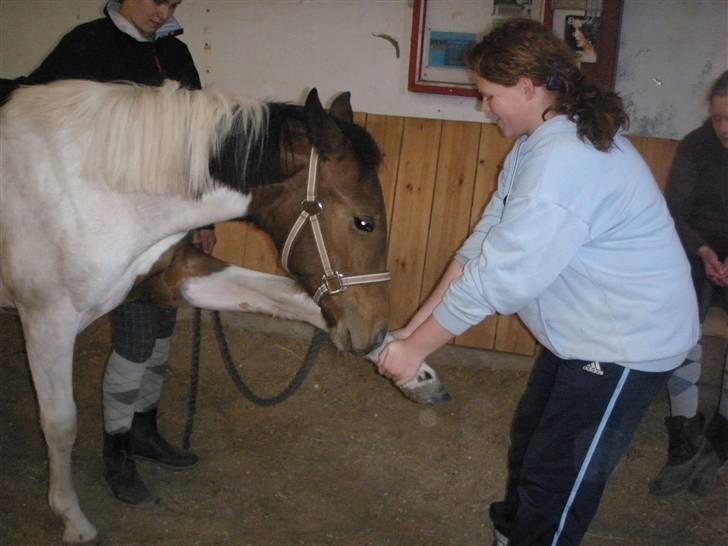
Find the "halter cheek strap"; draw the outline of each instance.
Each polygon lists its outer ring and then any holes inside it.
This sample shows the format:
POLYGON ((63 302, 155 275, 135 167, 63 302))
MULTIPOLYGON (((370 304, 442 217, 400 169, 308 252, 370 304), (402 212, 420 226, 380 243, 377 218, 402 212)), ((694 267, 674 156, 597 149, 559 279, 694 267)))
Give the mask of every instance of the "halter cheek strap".
POLYGON ((391 275, 388 271, 376 273, 353 275, 344 275, 332 267, 326 247, 320 225, 319 216, 324 207, 317 198, 317 180, 318 154, 314 147, 311 147, 306 193, 306 198, 301 204, 301 212, 292 227, 286 239, 281 255, 281 265, 289 274, 288 262, 291 250, 298 235, 307 221, 311 227, 323 271, 321 284, 313 296, 314 301, 318 304, 323 295, 334 295, 345 291, 350 286, 370 284, 377 284, 387 282, 391 279, 391 275))

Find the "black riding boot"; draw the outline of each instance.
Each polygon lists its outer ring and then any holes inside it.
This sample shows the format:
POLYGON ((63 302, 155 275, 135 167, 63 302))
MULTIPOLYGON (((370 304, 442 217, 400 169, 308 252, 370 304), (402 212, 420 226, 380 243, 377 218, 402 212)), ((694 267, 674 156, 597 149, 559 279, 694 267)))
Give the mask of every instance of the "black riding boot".
POLYGON ((719 469, 725 463, 728 456, 728 420, 718 412, 716 412, 706 427, 704 433, 706 439, 706 443, 711 444, 716 455, 715 462, 709 465, 699 474, 695 478, 691 486, 691 490, 699 494, 704 495, 711 493, 720 486, 719 469))
POLYGON ((187 469, 198 463, 198 457, 194 453, 176 448, 169 444, 159 433, 157 427, 157 408, 148 411, 135 413, 132 426, 132 436, 135 458, 149 460, 172 469, 187 469))
POLYGON ((105 478, 112 491, 114 497, 123 502, 139 506, 151 506, 159 500, 152 495, 143 482, 136 470, 135 462, 132 458, 131 433, 127 432, 119 434, 109 434, 104 431, 103 446, 103 458, 106 468, 105 478))
POLYGON ((665 417, 665 423, 669 437, 668 458, 666 464, 661 470, 658 475, 650 484, 650 492, 657 496, 667 496, 689 487, 697 493, 706 494, 713 485, 704 479, 705 473, 717 467, 717 457, 710 443, 706 441, 702 431, 705 417, 699 413, 690 419, 683 416, 665 417))

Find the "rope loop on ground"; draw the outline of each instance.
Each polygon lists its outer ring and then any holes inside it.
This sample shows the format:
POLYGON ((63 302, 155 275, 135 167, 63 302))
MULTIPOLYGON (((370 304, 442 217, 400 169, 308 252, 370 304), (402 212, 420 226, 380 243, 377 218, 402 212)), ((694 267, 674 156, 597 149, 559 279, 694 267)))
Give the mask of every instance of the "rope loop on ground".
MULTIPOLYGON (((240 393, 249 401, 259 406, 267 407, 281 403, 288 399, 301 387, 314 365, 320 351, 328 336, 325 331, 315 328, 312 339, 303 362, 289 383, 279 394, 269 397, 262 397, 255 394, 240 375, 231 355, 218 311, 211 311, 214 332, 226 370, 240 393)), ((183 443, 184 449, 189 449, 197 398, 199 375, 199 361, 201 342, 201 312, 200 308, 194 308, 193 339, 190 366, 190 389, 188 399, 187 421, 184 432, 183 443)))

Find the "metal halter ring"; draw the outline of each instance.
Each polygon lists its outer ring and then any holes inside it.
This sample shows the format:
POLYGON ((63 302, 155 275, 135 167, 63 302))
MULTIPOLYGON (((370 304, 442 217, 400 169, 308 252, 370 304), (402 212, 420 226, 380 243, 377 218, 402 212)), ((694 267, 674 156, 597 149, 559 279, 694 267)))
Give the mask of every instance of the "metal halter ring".
POLYGON ((318 200, 314 201, 305 200, 300 203, 301 211, 306 213, 307 215, 312 216, 320 214, 324 206, 318 200))

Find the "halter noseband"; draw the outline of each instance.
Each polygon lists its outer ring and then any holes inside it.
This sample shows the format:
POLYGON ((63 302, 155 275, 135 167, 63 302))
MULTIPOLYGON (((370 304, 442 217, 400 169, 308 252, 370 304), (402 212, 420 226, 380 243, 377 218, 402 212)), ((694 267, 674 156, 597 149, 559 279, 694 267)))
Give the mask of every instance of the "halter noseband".
POLYGON ((334 295, 345 291, 350 286, 370 284, 377 284, 387 282, 391 279, 391 275, 388 271, 377 273, 354 275, 344 275, 332 267, 325 245, 319 221, 319 215, 323 206, 317 197, 317 180, 318 154, 313 146, 310 155, 306 195, 306 199, 301 203, 301 211, 290 231, 285 242, 281 255, 281 265, 289 274, 288 261, 293 244, 307 219, 310 224, 323 270, 322 282, 312 298, 318 304, 323 295, 334 295))

